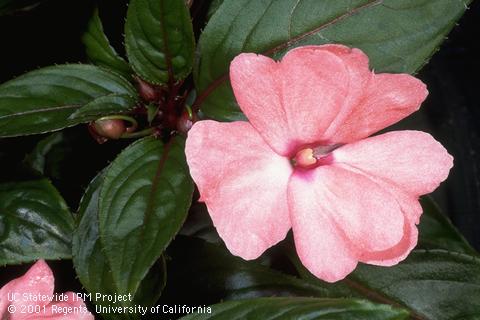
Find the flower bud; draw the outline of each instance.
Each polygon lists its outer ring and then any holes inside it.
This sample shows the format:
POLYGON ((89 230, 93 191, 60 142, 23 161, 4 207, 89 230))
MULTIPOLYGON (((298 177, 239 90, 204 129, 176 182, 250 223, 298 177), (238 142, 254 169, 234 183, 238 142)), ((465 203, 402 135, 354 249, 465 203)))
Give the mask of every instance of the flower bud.
POLYGON ((149 102, 157 101, 159 99, 160 95, 158 90, 152 85, 138 77, 136 77, 137 85, 137 89, 141 98, 146 101, 149 102))
POLYGON ((178 119, 177 124, 177 129, 179 132, 186 133, 190 130, 193 125, 194 121, 194 115, 192 118, 189 113, 185 111, 182 114, 178 119))
POLYGON ((97 134, 103 137, 114 140, 118 139, 126 132, 126 128, 123 120, 115 119, 111 119, 107 120, 98 120, 94 122, 94 128, 97 134))

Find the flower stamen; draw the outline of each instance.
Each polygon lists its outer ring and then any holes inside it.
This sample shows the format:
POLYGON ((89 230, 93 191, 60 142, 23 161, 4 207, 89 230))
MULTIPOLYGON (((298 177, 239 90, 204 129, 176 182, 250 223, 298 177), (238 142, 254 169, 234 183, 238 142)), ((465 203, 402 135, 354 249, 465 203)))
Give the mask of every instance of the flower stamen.
POLYGON ((316 147, 305 147, 301 149, 295 155, 292 159, 292 165, 299 168, 307 169, 311 169, 320 165, 330 164, 332 159, 331 152, 341 146, 343 144, 336 144, 334 145, 324 145, 316 147))
POLYGON ((317 159, 314 155, 314 150, 310 148, 306 148, 297 152, 294 158, 292 159, 294 166, 305 168, 311 167, 311 166, 316 164, 317 163, 317 159))

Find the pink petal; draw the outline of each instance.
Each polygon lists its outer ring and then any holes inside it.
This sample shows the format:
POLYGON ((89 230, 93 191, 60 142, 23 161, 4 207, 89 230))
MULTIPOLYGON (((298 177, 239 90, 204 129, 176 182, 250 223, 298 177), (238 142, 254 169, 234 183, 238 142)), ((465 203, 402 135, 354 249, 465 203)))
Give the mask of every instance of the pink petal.
POLYGON ((321 50, 326 50, 334 54, 342 60, 349 73, 350 84, 349 89, 349 94, 343 98, 346 98, 341 108, 337 114, 323 134, 320 140, 326 141, 330 144, 334 144, 338 142, 336 136, 339 126, 343 126, 346 120, 358 105, 362 103, 366 89, 374 75, 369 69, 369 61, 368 56, 358 49, 336 44, 329 44, 320 46, 321 50))
POLYGON ((347 143, 356 141, 369 136, 401 120, 419 109, 422 102, 426 99, 428 92, 424 83, 410 75, 404 74, 372 74, 369 81, 364 89, 363 98, 353 109, 344 109, 335 123, 325 135, 324 139, 336 143, 347 143))
POLYGON ((310 182, 299 175, 294 174, 289 184, 289 207, 291 211, 291 217, 294 239, 297 253, 302 263, 312 274, 321 279, 328 282, 334 282, 344 278, 355 269, 358 260, 355 255, 355 248, 343 236, 330 215, 320 207, 315 189, 310 187, 310 182))
POLYGON ((253 126, 277 153, 292 156, 293 148, 299 145, 317 142, 336 117, 344 104, 349 102, 348 96, 359 84, 350 81, 350 74, 344 59, 340 58, 333 50, 323 50, 321 46, 310 46, 297 48, 287 53, 279 63, 267 57, 254 54, 241 54, 232 61, 230 68, 230 79, 237 100, 241 108, 253 126))
POLYGON ((34 301, 30 297, 39 295, 51 298, 54 291, 54 279, 52 271, 47 264, 43 260, 39 260, 30 268, 26 274, 19 278, 13 280, 6 284, 0 291, 0 318, 6 317, 12 320, 28 320, 32 319, 39 320, 47 319, 52 320, 93 320, 94 316, 88 311, 85 313, 75 312, 65 315, 62 313, 52 313, 52 303, 61 307, 78 307, 85 306, 82 300, 76 301, 74 298, 75 294, 71 292, 67 293, 68 297, 68 302, 53 302, 48 305, 48 301, 34 301), (40 306, 41 314, 31 313, 21 313, 22 309, 28 310, 28 306, 40 306), (13 302, 8 301, 8 293, 17 293, 17 300, 13 302), (15 306, 17 310, 13 313, 9 313, 7 309, 9 305, 15 306), (29 295, 27 301, 23 295, 25 294, 29 295))
POLYGON ((397 245, 404 237, 404 230, 405 220, 404 215, 397 201, 379 185, 362 175, 334 166, 321 166, 313 170, 295 172, 290 180, 288 192, 292 224, 297 251, 301 260, 308 269, 318 277, 327 281, 336 281, 342 279, 355 268, 357 261, 361 260, 364 253, 389 250, 397 245))
POLYGON ((336 163, 337 166, 364 176, 375 183, 394 198, 398 204, 404 216, 403 238, 394 246, 385 250, 375 251, 366 251, 361 254, 359 261, 370 264, 384 266, 391 266, 396 264, 405 259, 417 244, 418 238, 418 230, 416 226, 419 222, 423 209, 420 204, 417 197, 409 194, 397 186, 387 182, 377 177, 368 175, 356 168, 340 163, 336 163))
POLYGON ((373 137, 354 143, 346 145, 333 151, 334 163, 342 163, 355 168, 369 175, 380 178, 391 184, 395 185, 415 197, 432 192, 443 181, 447 178, 450 169, 453 165, 453 159, 448 153, 443 146, 427 133, 416 131, 395 131, 373 137))
POLYGON ((186 154, 191 174, 199 189, 201 198, 206 204, 218 232, 232 253, 246 259, 255 259, 268 248, 284 239, 290 227, 286 193, 287 185, 292 169, 289 160, 274 153, 248 122, 219 123, 214 121, 200 121, 195 124, 189 132, 186 144, 186 154))
MULTIPOLYGON (((415 247, 418 241, 418 230, 415 224, 406 218, 404 226, 404 236, 399 243, 391 248, 381 251, 364 252, 360 257, 359 261, 369 264, 383 266, 390 266, 395 265, 404 260, 408 255, 415 247)), ((412 213, 405 213, 406 217, 410 215, 412 213)))
POLYGON ((237 100, 242 110, 252 124, 266 140, 269 145, 280 154, 291 156, 295 146, 321 142, 329 144, 346 143, 359 140, 397 122, 417 110, 428 94, 426 87, 421 81, 407 74, 375 74, 369 70, 367 57, 362 51, 339 45, 325 45, 300 47, 289 51, 279 63, 267 57, 254 54, 241 54, 232 61, 230 69, 231 83, 237 100))
MULTIPOLYGON (((32 305, 38 305, 42 307, 48 303, 46 302, 36 302, 26 301, 20 296, 24 293, 35 295, 41 295, 52 296, 54 289, 54 278, 51 270, 43 260, 39 260, 28 270, 26 274, 7 283, 0 291, 0 318, 8 314, 7 307, 11 304, 15 306, 19 311, 24 304, 25 306, 32 305), (8 302, 8 294, 13 292, 20 293, 17 302, 8 302)), ((12 315, 11 319, 22 319, 21 315, 19 312, 12 315)))

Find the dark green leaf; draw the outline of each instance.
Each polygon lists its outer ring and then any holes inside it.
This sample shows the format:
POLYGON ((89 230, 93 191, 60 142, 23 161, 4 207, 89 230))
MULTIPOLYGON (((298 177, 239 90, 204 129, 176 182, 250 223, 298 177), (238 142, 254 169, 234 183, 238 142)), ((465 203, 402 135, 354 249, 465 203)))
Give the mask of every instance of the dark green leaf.
POLYGON ((185 220, 193 192, 193 183, 189 175, 184 153, 184 138, 176 137, 165 147, 159 140, 149 137, 136 142, 123 151, 111 165, 105 175, 105 180, 100 195, 99 205, 100 233, 106 256, 112 269, 112 277, 120 293, 135 293, 140 283, 152 265, 160 256, 168 244, 178 231, 185 220))
POLYGON ((194 76, 203 111, 208 117, 223 120, 235 120, 243 117, 234 99, 228 79, 228 70, 231 60, 241 52, 250 52, 261 53, 279 58, 288 50, 294 47, 305 45, 332 43, 339 43, 363 49, 370 58, 372 68, 379 72, 398 72, 413 73, 424 65, 465 10, 471 0, 340 0, 336 1, 322 0, 293 0, 277 1, 225 0, 208 24, 199 40, 200 58, 195 67, 194 76))
POLYGON ((444 249, 450 251, 465 253, 469 254, 478 255, 474 248, 471 247, 465 239, 453 225, 450 221, 440 210, 436 203, 429 197, 423 197, 421 202, 424 212, 421 218, 419 226, 419 243, 417 248, 430 249, 444 249))
POLYGON ((128 79, 133 73, 129 65, 115 50, 110 44, 109 40, 105 34, 98 10, 95 11, 88 24, 86 33, 83 35, 82 40, 86 48, 86 52, 89 59, 95 64, 113 69, 124 76, 128 79))
POLYGON ((188 9, 184 0, 131 0, 128 11, 125 32, 126 49, 129 60, 134 70, 145 80, 154 84, 164 84, 171 80, 180 80, 188 76, 192 68, 194 53, 194 38, 192 25, 188 9))
POLYGON ((59 168, 59 164, 67 152, 71 150, 71 146, 66 142, 67 138, 64 132, 56 132, 39 141, 31 153, 26 156, 24 163, 30 168, 42 175, 52 178, 60 178, 59 168))
POLYGON ((96 99, 82 107, 70 115, 69 119, 81 121, 87 121, 98 118, 105 115, 125 113, 126 112, 132 110, 136 103, 136 98, 132 96, 123 94, 112 94, 107 96, 101 97, 96 99))
MULTIPOLYGON (((97 99, 103 99, 114 94, 136 97, 136 92, 133 86, 121 76, 98 67, 87 65, 62 65, 45 68, 30 72, 13 80, 0 85, 0 137, 34 134, 52 131, 95 119, 95 117, 84 117, 80 120, 76 119, 68 119, 72 114, 84 106, 91 103, 97 99)), ((111 106, 107 104, 107 111, 111 106)))
POLYGON ((213 15, 223 3, 225 1, 223 0, 212 0, 212 1, 209 7, 207 14, 207 20, 210 20, 213 15))
POLYGON ((58 259, 71 257, 71 236, 74 226, 73 218, 60 194, 46 179, 25 182, 0 184, 0 265, 25 263, 41 259, 58 259))
POLYGON ((211 313, 197 313, 180 318, 183 320, 237 320, 244 319, 281 320, 298 319, 311 320, 315 319, 374 320, 399 320, 408 318, 408 313, 400 309, 394 309, 389 306, 374 304, 366 301, 347 299, 326 299, 304 298, 261 298, 255 299, 228 302, 215 305, 211 307, 211 313))
POLYGON ((392 268, 386 268, 361 265, 350 278, 350 281, 368 286, 369 290, 378 292, 397 301, 413 310, 424 318, 433 320, 452 319, 478 319, 480 315, 480 260, 472 256, 456 253, 451 253, 441 250, 424 251, 419 250, 412 253, 406 261, 392 268))
MULTIPOLYGON (((103 171, 92 181, 83 198, 82 198, 79 210, 80 219, 77 227, 73 235, 73 261, 78 277, 85 288, 91 293, 114 294, 119 292, 112 277, 111 269, 107 259, 105 256, 99 235, 98 226, 99 222, 98 217, 99 195, 104 180, 103 171)), ((140 285, 133 302, 125 301, 120 303, 126 306, 134 304, 139 304, 145 306, 152 306, 158 299, 165 284, 166 268, 163 257, 150 271, 140 285)), ((108 306, 110 302, 100 301, 96 301, 92 295, 92 300, 99 304, 108 306)), ((124 315, 123 319, 135 319, 136 317, 132 315, 124 315)), ((115 320, 121 315, 115 315, 115 320)))
POLYGON ((167 279, 167 269, 166 260, 163 254, 159 260, 155 263, 149 271, 145 278, 142 280, 134 298, 134 303, 139 304, 143 306, 153 306, 157 302, 161 295, 164 288, 165 288, 167 279))
POLYGON ((246 261, 233 255, 223 246, 206 242, 201 239, 178 236, 168 249, 167 253, 171 258, 168 265, 169 275, 168 282, 176 285, 170 289, 167 285, 166 295, 176 295, 169 298, 177 303, 194 303, 211 304, 225 299, 231 300, 267 296, 327 296, 329 292, 323 288, 294 277, 269 268, 260 264, 256 261, 246 261))
POLYGON ((91 183, 81 201, 78 212, 79 216, 79 220, 78 225, 73 235, 73 244, 72 248, 74 265, 78 276, 84 287, 90 292, 109 293, 116 292, 115 284, 112 279, 111 272, 107 261, 103 253, 98 230, 98 201, 100 190, 104 178, 101 172, 91 183))
MULTIPOLYGON (((352 296, 367 298, 374 301, 403 307, 410 311, 413 319, 436 320, 467 319, 478 319, 480 315, 480 259, 466 254, 448 252, 443 250, 418 250, 411 253, 406 260, 393 267, 380 267, 360 264, 355 271, 344 280, 334 285, 336 293, 340 286, 351 291, 352 296)), ((296 258, 294 261, 302 277, 327 289, 332 286, 313 277, 296 258)))

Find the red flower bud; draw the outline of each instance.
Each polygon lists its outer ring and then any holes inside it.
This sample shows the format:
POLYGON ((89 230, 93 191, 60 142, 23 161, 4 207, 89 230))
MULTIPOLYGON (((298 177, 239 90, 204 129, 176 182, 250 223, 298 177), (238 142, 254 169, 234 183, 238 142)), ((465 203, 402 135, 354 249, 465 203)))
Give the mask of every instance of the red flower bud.
POLYGON ((114 140, 118 139, 126 132, 126 128, 123 120, 114 119, 112 120, 98 120, 94 122, 94 128, 97 134, 103 137, 114 140))
POLYGON ((160 97, 160 93, 157 88, 156 88, 152 85, 138 77, 135 77, 135 78, 137 82, 137 89, 141 98, 146 101, 149 102, 157 101, 160 97))
POLYGON ((195 121, 195 116, 191 117, 189 113, 185 111, 182 114, 179 118, 177 122, 177 129, 179 132, 186 133, 190 130, 193 125, 195 121))

